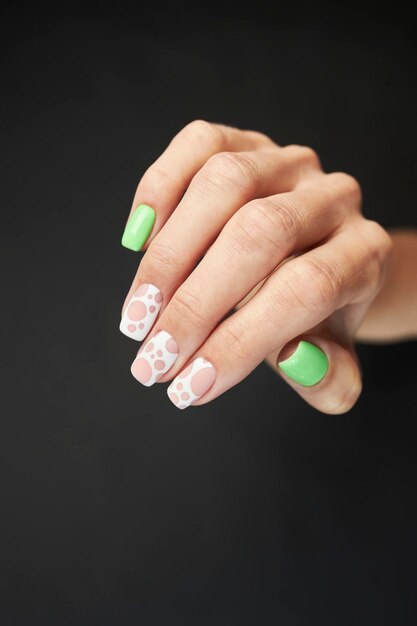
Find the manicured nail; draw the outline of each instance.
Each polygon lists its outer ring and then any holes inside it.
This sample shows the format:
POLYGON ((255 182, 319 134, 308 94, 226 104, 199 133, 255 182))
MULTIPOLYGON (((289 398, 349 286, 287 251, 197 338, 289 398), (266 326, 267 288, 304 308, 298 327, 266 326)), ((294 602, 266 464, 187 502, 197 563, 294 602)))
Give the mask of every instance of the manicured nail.
POLYGON ((140 251, 148 238, 155 222, 155 212, 153 208, 144 204, 140 204, 130 217, 126 226, 121 242, 124 247, 134 251, 140 251))
POLYGON ((167 392, 170 399, 178 408, 183 409, 187 408, 191 403, 205 394, 212 386, 216 378, 216 371, 213 365, 202 357, 198 357, 175 378, 168 388, 167 392))
POLYGON ((284 361, 278 362, 278 365, 289 378, 302 385, 306 386, 310 386, 314 385, 322 380, 326 374, 329 366, 328 357, 320 348, 313 344, 301 339, 294 353, 284 361))
POLYGON ((159 289, 155 285, 145 283, 140 285, 129 302, 122 317, 119 328, 121 332, 135 340, 139 341, 143 340, 150 330, 154 323, 162 304, 162 295, 159 289))
POLYGON ((134 377, 140 382, 146 386, 150 386, 160 379, 164 373, 168 371, 173 364, 177 360, 179 350, 176 342, 168 332, 164 331, 160 331, 149 340, 140 350, 136 358, 131 367, 131 371, 134 377))

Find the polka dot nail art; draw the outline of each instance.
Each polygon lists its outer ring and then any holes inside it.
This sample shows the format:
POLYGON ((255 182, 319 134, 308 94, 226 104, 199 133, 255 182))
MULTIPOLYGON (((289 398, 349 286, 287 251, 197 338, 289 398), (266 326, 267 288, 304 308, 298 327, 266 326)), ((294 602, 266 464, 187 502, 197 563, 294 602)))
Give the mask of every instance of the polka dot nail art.
POLYGON ((134 294, 125 310, 119 327, 121 332, 132 339, 139 341, 143 340, 150 330, 154 323, 162 304, 162 295, 159 289, 155 285, 145 283, 140 285, 134 294))
POLYGON ((136 358, 132 365, 131 370, 134 377, 140 382, 146 386, 151 386, 160 379, 165 372, 171 367, 178 357, 178 347, 175 341, 167 331, 160 331, 150 339, 147 343, 143 345, 138 353, 136 358))
POLYGON ((216 377, 216 371, 213 365, 208 361, 202 357, 198 357, 176 377, 168 388, 167 392, 170 399, 178 408, 183 409, 187 408, 191 403, 205 394, 212 386, 216 377))

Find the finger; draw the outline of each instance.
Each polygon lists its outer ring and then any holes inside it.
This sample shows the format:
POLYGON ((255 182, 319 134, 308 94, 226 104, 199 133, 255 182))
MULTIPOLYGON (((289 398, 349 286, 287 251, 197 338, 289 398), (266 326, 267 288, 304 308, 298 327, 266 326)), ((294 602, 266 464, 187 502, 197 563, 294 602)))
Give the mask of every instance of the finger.
POLYGON ((185 190, 193 177, 208 159, 214 154, 223 150, 248 150, 255 149, 262 145, 274 145, 272 141, 263 134, 229 127, 198 120, 190 123, 177 134, 163 153, 146 171, 137 188, 128 221, 122 239, 122 245, 137 252, 148 244, 166 221, 179 202, 185 190))
MULTIPOLYGON (((125 302, 129 302, 129 307, 136 302, 137 290, 148 284, 156 286, 166 303, 192 270, 228 220, 246 202, 255 196, 261 197, 277 191, 283 191, 294 186, 301 171, 311 164, 311 150, 296 146, 278 148, 245 153, 220 153, 208 161, 193 180, 183 199, 162 230, 150 245, 141 263, 125 302)), ((266 226, 280 226, 282 221, 289 227, 291 208, 281 208, 281 216, 273 217, 273 208, 268 209, 266 199, 264 210, 260 200, 258 211, 255 205, 246 209, 244 220, 253 222, 256 217, 266 220, 266 226), (269 218, 258 214, 264 211, 270 214, 269 218)), ((144 339, 156 314, 156 310, 153 318, 141 319, 142 328, 135 327, 138 316, 133 317, 124 309, 120 328, 126 335, 138 340, 144 339)), ((240 256, 235 243, 235 256, 240 256)), ((239 226, 239 217, 234 230, 239 226)))
MULTIPOLYGON (((373 231, 372 222, 363 227, 360 235, 353 224, 336 234, 326 243, 282 265, 271 275, 248 303, 221 323, 192 357, 191 364, 198 358, 204 358, 212 365, 217 375, 210 390, 199 400, 192 399, 193 403, 200 404, 211 400, 242 380, 270 353, 273 345, 279 353, 287 343, 323 322, 335 311, 348 304, 361 303, 372 293, 381 273, 380 248, 377 231, 368 237, 363 236, 365 230, 373 231)), ((176 378, 169 390, 175 392, 176 378)))
MULTIPOLYGON (((345 210, 339 199, 346 194, 345 184, 335 184, 335 177, 322 175, 319 180, 302 190, 256 200, 245 205, 230 219, 213 245, 196 268, 177 289, 158 320, 157 328, 169 332, 182 348, 170 377, 176 374, 224 316, 289 255, 321 240, 335 230, 344 218, 345 210)), ((122 320, 122 324, 131 324, 131 308, 142 305, 131 303, 122 320)), ((167 275, 165 284, 161 275, 162 286, 167 292, 171 286, 167 275)))
MULTIPOLYGON (((268 357, 267 361, 276 372, 309 404, 321 412, 332 414, 340 414, 349 411, 355 404, 362 390, 361 374, 353 345, 347 347, 334 340, 318 335, 307 334, 293 340, 283 348, 278 357, 279 364, 274 357, 268 357)), ((212 387, 216 377, 216 370, 208 360, 199 357, 178 376, 168 388, 168 396, 179 409, 187 408, 192 402, 197 400, 212 387)))
POLYGON ((341 342, 330 336, 309 333, 291 341, 282 349, 278 355, 270 355, 266 360, 271 366, 306 402, 321 412, 332 414, 339 414, 347 412, 353 407, 360 395, 362 388, 361 373, 357 356, 352 342, 341 342))

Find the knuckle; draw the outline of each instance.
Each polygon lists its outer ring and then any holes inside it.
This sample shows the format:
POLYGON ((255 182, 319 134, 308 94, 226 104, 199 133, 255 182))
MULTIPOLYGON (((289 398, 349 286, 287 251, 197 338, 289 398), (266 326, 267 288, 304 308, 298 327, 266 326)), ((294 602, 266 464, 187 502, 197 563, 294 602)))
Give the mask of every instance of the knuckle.
POLYGON ((175 187, 176 183, 172 177, 172 175, 155 163, 148 168, 145 172, 142 179, 142 183, 146 186, 154 189, 169 188, 175 187))
POLYGON ((388 232, 376 221, 369 219, 365 219, 366 228, 368 232, 368 238, 372 245, 370 246, 374 249, 381 261, 384 261, 387 255, 389 255, 392 250, 393 244, 392 239, 388 232))
POLYGON ((277 201, 267 201, 263 204, 265 211, 265 218, 269 219, 270 222, 276 231, 287 240, 293 241, 300 233, 302 229, 303 223, 300 210, 296 203, 288 196, 283 196, 277 201))
POLYGON ((314 312, 327 313, 330 308, 334 309, 338 307, 340 297, 343 290, 343 280, 340 269, 335 261, 329 257, 322 256, 319 258, 312 256, 308 258, 304 258, 299 268, 295 270, 296 276, 295 286, 300 297, 309 311, 314 312))
POLYGON ((364 219, 364 226, 366 234, 366 248, 367 254, 366 263, 369 269, 370 275, 370 281, 375 283, 377 290, 379 290, 385 275, 385 271, 392 254, 393 244, 391 237, 385 229, 376 221, 368 219, 364 219))
POLYGON ((308 146, 292 144, 286 147, 296 152, 299 161, 303 163, 307 169, 321 170, 321 164, 319 156, 317 152, 312 148, 308 146))
POLYGON ((267 242, 265 235, 265 228, 262 226, 261 211, 258 207, 251 211, 247 211, 244 215, 238 216, 226 224, 225 231, 232 245, 233 250, 237 250, 242 256, 247 257, 264 248, 267 242))
POLYGON ((311 168, 316 169, 321 169, 321 163, 320 158, 318 154, 312 147, 306 146, 302 146, 303 155, 303 159, 311 168))
POLYGON ((342 195, 348 198, 351 203, 356 207, 360 207, 362 202, 362 192, 361 187, 357 179, 353 176, 344 172, 334 172, 328 175, 333 183, 339 188, 342 195))
POLYGON ((233 218, 226 226, 237 244, 248 254, 260 249, 267 252, 274 252, 290 245, 295 239, 301 227, 300 218, 297 210, 291 202, 281 199, 278 203, 268 199, 252 201, 233 218))
POLYGON ((169 314, 171 318, 175 318, 176 321, 180 320, 182 325, 191 325, 194 329, 199 330, 205 328, 207 324, 207 320, 204 314, 204 309, 203 304, 199 298, 192 292, 183 286, 174 295, 169 305, 169 314))
POLYGON ((322 256, 319 260, 313 257, 309 260, 310 266, 308 274, 315 288, 319 308, 326 307, 332 302, 336 302, 342 290, 343 284, 340 269, 335 261, 329 257, 322 256))
POLYGON ((154 274, 160 276, 164 276, 167 272, 176 273, 182 265, 181 256, 178 250, 167 241, 159 236, 151 243, 143 259, 143 263, 150 274, 154 274))
POLYGON ((251 353, 252 351, 245 340, 247 333, 234 323, 234 325, 225 323, 225 324, 218 327, 217 332, 219 341, 225 354, 233 355, 238 361, 246 361, 251 358, 251 353))
POLYGON ((256 169, 252 161, 245 154, 234 152, 219 152, 208 160, 206 165, 203 169, 204 175, 218 186, 223 186, 225 182, 231 183, 235 186, 244 191, 249 191, 253 189, 256 176, 256 169))
POLYGON ((224 141, 224 134, 220 127, 207 121, 200 119, 196 119, 186 125, 182 131, 182 136, 188 141, 194 144, 197 142, 202 142, 207 145, 211 146, 215 150, 219 150, 223 147, 224 141))

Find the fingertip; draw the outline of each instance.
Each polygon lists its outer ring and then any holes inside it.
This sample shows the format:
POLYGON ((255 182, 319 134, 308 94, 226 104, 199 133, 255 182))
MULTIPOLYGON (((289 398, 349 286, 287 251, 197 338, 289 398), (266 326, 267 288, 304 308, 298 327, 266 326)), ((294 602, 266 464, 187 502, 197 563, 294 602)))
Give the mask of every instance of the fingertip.
POLYGON ((355 368, 350 369, 352 376, 350 381, 348 375, 345 380, 344 392, 340 391, 339 394, 329 395, 327 401, 328 402, 323 402, 322 412, 333 415, 340 415, 349 412, 354 406, 358 400, 363 390, 363 385, 359 370, 355 368))
POLYGON ((356 403, 362 391, 362 378, 360 369, 353 344, 347 345, 339 343, 335 340, 324 336, 310 337, 306 340, 294 339, 282 349, 276 361, 276 370, 289 385, 309 404, 323 413, 335 415, 346 413, 351 410, 356 403))

